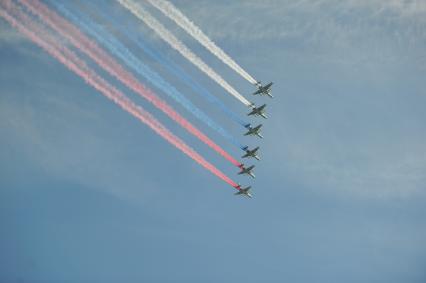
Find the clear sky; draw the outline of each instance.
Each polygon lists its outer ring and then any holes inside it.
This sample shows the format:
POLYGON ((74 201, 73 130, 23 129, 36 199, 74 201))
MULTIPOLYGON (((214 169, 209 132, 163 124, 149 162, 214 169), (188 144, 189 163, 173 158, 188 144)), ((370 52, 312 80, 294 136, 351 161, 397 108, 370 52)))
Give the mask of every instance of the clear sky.
MULTIPOLYGON (((118 84, 133 99, 151 112, 177 135, 236 181, 253 186, 254 199, 234 198, 234 190, 167 143, 147 127, 123 111, 14 30, 1 18, 0 25, 0 282, 130 282, 399 282, 426 283, 426 3, 421 0, 300 0, 234 1, 181 0, 173 2, 256 79, 274 82, 274 99, 249 97, 254 88, 153 8, 145 5, 199 55, 241 92, 257 103, 267 102, 269 119, 264 122, 263 141, 240 136, 244 130, 200 98, 131 44, 132 51, 189 97, 212 117, 250 146, 260 145, 262 161, 247 163, 256 165, 256 180, 235 175, 237 170, 150 105, 118 84)), ((103 8, 114 17, 137 27, 148 43, 180 65, 243 117, 247 109, 200 72, 115 2, 106 0, 103 8)), ((203 125, 164 94, 157 93, 233 155, 239 158, 243 152, 203 125)))

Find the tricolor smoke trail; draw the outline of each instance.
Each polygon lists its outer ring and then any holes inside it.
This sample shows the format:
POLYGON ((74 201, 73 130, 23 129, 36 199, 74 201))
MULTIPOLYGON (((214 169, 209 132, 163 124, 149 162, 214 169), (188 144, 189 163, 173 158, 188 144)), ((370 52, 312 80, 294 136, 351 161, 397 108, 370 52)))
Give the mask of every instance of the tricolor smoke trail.
POLYGON ((252 84, 256 84, 257 81, 240 66, 228 55, 219 47, 197 26, 191 21, 176 7, 168 1, 164 0, 146 0, 158 9, 165 15, 171 19, 201 44, 224 63, 226 64, 245 79, 252 84))
POLYGON ((163 66, 171 73, 183 82, 195 92, 203 96, 206 100, 215 105, 225 114, 234 121, 244 127, 249 123, 240 118, 237 114, 224 104, 219 98, 212 94, 209 90, 199 83, 189 74, 182 68, 175 63, 170 59, 155 50, 145 43, 143 38, 134 26, 128 24, 127 27, 123 27, 121 23, 114 17, 109 17, 103 10, 95 6, 94 2, 89 1, 87 4, 91 6, 92 10, 96 11, 97 15, 101 16, 102 20, 106 22, 111 21, 116 29, 117 29, 126 37, 145 52, 150 57, 158 62, 163 66))
POLYGON ((249 101, 237 91, 218 74, 210 67, 199 57, 195 54, 182 42, 178 39, 147 11, 138 3, 137 3, 132 0, 117 0, 119 3, 130 11, 138 18, 155 31, 158 35, 183 56, 197 67, 208 76, 241 102, 248 107, 253 104, 249 101))
POLYGON ((126 65, 145 78, 150 81, 159 89, 163 91, 204 123, 227 139, 233 144, 239 148, 243 148, 243 145, 234 137, 210 118, 210 117, 197 107, 180 92, 166 81, 158 74, 140 60, 127 48, 110 33, 101 26, 91 20, 85 15, 76 15, 77 11, 70 10, 61 4, 55 1, 50 2, 66 17, 82 30, 96 39, 99 43, 104 45, 110 52, 123 61, 126 65))
POLYGON ((123 94, 108 83, 99 76, 92 70, 74 53, 65 46, 48 36, 46 31, 29 17, 21 11, 19 7, 9 0, 2 0, 1 3, 0 15, 14 27, 68 68, 86 81, 90 85, 99 91, 108 98, 117 104, 123 109, 147 125, 158 134, 202 166, 233 187, 238 185, 214 166, 208 162, 201 156, 177 137, 173 134, 147 112, 140 107, 136 105, 123 94))
POLYGON ((238 168, 241 164, 229 154, 179 114, 170 106, 142 84, 129 72, 124 69, 114 58, 110 56, 93 41, 80 31, 73 25, 65 19, 53 11, 47 6, 38 0, 17 0, 21 3, 26 6, 29 10, 35 14, 45 23, 64 37, 78 49, 88 56, 106 71, 136 93, 145 98, 184 128, 217 152, 238 168))

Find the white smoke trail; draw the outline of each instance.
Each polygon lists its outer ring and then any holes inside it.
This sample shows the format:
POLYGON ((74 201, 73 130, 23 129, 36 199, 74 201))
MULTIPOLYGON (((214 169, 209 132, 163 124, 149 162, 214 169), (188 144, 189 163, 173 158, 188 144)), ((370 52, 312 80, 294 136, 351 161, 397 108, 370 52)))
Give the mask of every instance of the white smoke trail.
POLYGON ((213 54, 248 81, 252 84, 256 84, 257 81, 240 66, 228 55, 219 47, 197 26, 191 21, 176 7, 168 1, 164 0, 146 0, 158 9, 165 15, 171 19, 213 54))
POLYGON ((211 78, 237 99, 247 106, 251 106, 251 102, 244 97, 211 68, 200 58, 195 54, 182 42, 178 39, 147 11, 140 5, 132 0, 117 0, 119 3, 130 11, 137 17, 152 29, 164 40, 169 44, 183 56, 211 78))

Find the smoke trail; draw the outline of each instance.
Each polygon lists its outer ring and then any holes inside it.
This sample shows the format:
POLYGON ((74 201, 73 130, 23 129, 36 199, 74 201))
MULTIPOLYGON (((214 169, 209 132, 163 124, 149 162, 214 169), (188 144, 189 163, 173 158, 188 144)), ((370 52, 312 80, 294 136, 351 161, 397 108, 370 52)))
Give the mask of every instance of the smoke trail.
POLYGON ((0 10, 0 15, 13 26, 35 43, 41 47, 53 57, 82 78, 90 85, 117 104, 123 109, 147 125, 158 134, 168 141, 206 169, 230 185, 234 187, 238 185, 214 166, 208 162, 200 155, 169 131, 149 113, 136 105, 124 95, 100 77, 92 70, 74 53, 64 46, 58 46, 57 42, 48 38, 46 31, 42 29, 33 21, 19 10, 19 8, 9 0, 2 0, 1 4, 3 9, 0 10), (25 23, 23 24, 9 14, 13 14, 25 23), (40 35, 46 37, 41 39, 40 35))
POLYGON ((31 11, 42 19, 49 26, 67 39, 77 48, 88 56, 111 75, 116 78, 129 88, 146 99, 175 121, 189 132, 198 138, 221 155, 226 159, 239 168, 241 164, 224 150, 205 135, 188 121, 181 116, 170 106, 166 102, 162 100, 146 87, 138 82, 136 78, 129 72, 123 69, 121 65, 105 52, 93 41, 83 34, 73 25, 57 14, 44 4, 37 0, 17 0, 23 4, 31 11))
POLYGON ((86 16, 78 16, 69 10, 64 6, 54 1, 50 2, 65 16, 80 28, 93 37, 100 43, 107 47, 108 50, 123 61, 131 68, 139 74, 149 80, 158 88, 174 99, 175 101, 179 103, 195 116, 239 148, 243 147, 237 140, 224 129, 216 123, 189 100, 180 92, 166 81, 157 73, 147 66, 110 33, 101 26, 92 21, 86 16))
POLYGON ((146 0, 158 9, 165 15, 171 19, 195 39, 206 48, 219 59, 252 84, 256 84, 257 81, 250 75, 219 47, 197 26, 191 21, 176 7, 171 3, 165 0, 146 0))
POLYGON ((118 2, 130 11, 152 29, 164 40, 188 60, 196 66, 222 87, 246 106, 250 106, 253 104, 249 101, 239 93, 230 85, 218 74, 212 69, 200 58, 196 55, 182 42, 178 39, 172 34, 159 22, 147 11, 143 9, 141 5, 131 0, 117 0, 118 2))
POLYGON ((237 123, 243 126, 250 124, 243 120, 214 95, 209 92, 206 88, 191 77, 186 71, 171 60, 161 54, 148 46, 148 45, 144 43, 144 39, 136 30, 133 26, 129 25, 125 28, 120 26, 123 25, 114 17, 109 17, 102 9, 98 9, 94 4, 95 3, 89 1, 87 4, 91 6, 93 10, 96 10, 97 14, 101 16, 104 21, 112 21, 115 27, 119 29, 124 36, 133 41, 133 43, 143 50, 149 56, 161 64, 171 73, 181 80, 196 93, 200 94, 211 103, 215 104, 224 113, 237 123))

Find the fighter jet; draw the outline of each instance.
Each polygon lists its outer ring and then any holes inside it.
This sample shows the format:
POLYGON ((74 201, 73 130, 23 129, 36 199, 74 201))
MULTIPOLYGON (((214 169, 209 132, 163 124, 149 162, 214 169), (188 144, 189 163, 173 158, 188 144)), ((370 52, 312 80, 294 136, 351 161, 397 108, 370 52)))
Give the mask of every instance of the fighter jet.
POLYGON ((266 95, 272 98, 273 98, 272 94, 271 93, 271 88, 273 84, 273 82, 271 82, 264 86, 263 87, 260 81, 255 84, 256 85, 258 89, 257 91, 252 94, 255 95, 266 95))
POLYGON ((241 164, 240 167, 241 171, 238 173, 239 175, 246 174, 252 177, 253 178, 255 178, 255 176, 253 172, 253 170, 255 166, 253 165, 247 168, 243 166, 245 165, 243 164, 241 164))
POLYGON ((241 157, 244 158, 250 157, 254 158, 258 160, 260 160, 259 156, 257 154, 258 149, 259 151, 259 147, 257 147, 252 150, 249 149, 248 146, 246 146, 242 149, 247 153, 241 157))
POLYGON ((259 125, 255 127, 251 127, 251 124, 247 124, 245 127, 249 130, 244 134, 245 136, 250 135, 255 135, 261 138, 263 138, 264 137, 260 134, 260 130, 262 126, 262 124, 259 124, 259 125))
POLYGON ((267 119, 267 116, 265 114, 265 110, 264 110, 266 106, 266 104, 262 104, 264 105, 258 107, 252 106, 252 108, 253 110, 249 113, 246 115, 251 116, 249 115, 261 116, 266 119, 267 119))
POLYGON ((234 194, 235 195, 245 196, 251 198, 252 198, 252 196, 249 191, 250 191, 251 187, 252 186, 249 186, 245 188, 241 188, 241 186, 239 183, 235 188, 239 191, 234 194))

